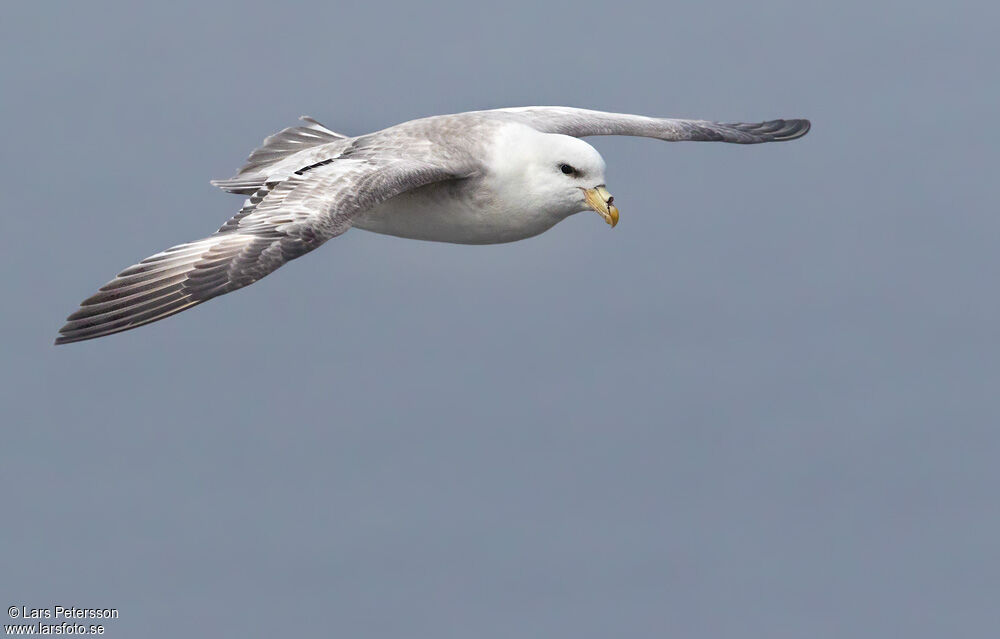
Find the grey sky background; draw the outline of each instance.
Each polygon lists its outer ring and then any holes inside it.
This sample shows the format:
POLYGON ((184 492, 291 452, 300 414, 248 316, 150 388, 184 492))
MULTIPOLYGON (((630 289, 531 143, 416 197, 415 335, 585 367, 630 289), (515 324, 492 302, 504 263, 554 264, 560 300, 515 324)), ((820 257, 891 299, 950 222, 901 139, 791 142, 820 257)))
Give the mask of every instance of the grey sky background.
POLYGON ((108 637, 694 637, 993 637, 1000 626, 1000 450, 997 156, 996 8, 983 3, 840 2, 550 3, 513 1, 496 4, 7 3, 0 27, 2 62, 3 288, 0 604, 116 606, 122 618, 107 624, 108 637), (452 246, 350 232, 247 289, 138 331, 65 347, 50 346, 64 317, 118 270, 168 246, 213 232, 242 202, 207 183, 230 174, 263 137, 307 115, 352 135, 435 113, 525 104, 554 104, 727 121, 809 116, 814 131, 798 142, 749 147, 596 137, 623 220, 613 232, 594 214, 577 215, 532 241, 489 247, 452 246))

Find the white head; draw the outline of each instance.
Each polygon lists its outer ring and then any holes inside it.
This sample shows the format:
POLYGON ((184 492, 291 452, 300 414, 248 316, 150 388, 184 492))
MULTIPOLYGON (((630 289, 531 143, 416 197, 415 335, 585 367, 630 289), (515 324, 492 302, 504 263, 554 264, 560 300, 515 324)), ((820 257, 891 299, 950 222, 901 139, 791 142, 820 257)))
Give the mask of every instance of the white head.
POLYGON ((618 221, 618 209, 612 205, 613 199, 605 187, 605 162, 596 149, 580 139, 565 135, 541 133, 528 127, 519 126, 498 145, 496 159, 497 173, 494 177, 508 188, 516 188, 527 205, 537 212, 559 220, 579 211, 590 209, 597 211, 613 227, 618 221))

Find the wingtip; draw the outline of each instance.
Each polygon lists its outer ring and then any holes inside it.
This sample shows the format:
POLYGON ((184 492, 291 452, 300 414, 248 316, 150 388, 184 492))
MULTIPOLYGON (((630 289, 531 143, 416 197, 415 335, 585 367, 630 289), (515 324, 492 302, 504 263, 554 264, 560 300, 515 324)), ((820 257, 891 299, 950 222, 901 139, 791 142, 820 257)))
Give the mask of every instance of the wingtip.
POLYGON ((66 323, 59 329, 59 333, 53 341, 53 346, 60 346, 93 338, 93 336, 82 336, 70 334, 72 327, 71 323, 66 323))
POLYGON ((797 139, 807 134, 811 127, 811 122, 806 119, 778 119, 760 123, 755 125, 751 125, 752 133, 760 137, 760 141, 768 142, 777 141, 787 141, 797 139))
POLYGON ((725 126, 736 129, 746 136, 743 140, 735 140, 745 144, 754 144, 768 142, 790 141, 800 138, 807 134, 811 128, 811 122, 807 119, 777 119, 754 123, 730 123, 725 126))
POLYGON ((793 119, 785 120, 787 131, 783 136, 775 138, 782 141, 798 139, 806 135, 811 130, 811 121, 807 119, 802 118, 800 119, 793 119))
POLYGON ((70 339, 63 335, 58 335, 53 342, 53 346, 58 346, 67 344, 77 340, 70 339))

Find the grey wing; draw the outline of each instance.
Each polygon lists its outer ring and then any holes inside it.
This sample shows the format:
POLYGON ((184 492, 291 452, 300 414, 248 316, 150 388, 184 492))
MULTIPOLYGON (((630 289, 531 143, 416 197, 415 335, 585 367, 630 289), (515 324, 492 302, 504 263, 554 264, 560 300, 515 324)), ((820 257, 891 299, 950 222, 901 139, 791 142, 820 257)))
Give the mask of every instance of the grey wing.
POLYGON ((405 191, 434 182, 467 176, 465 167, 447 166, 426 161, 389 158, 340 159, 294 175, 285 181, 265 184, 247 200, 243 208, 214 234, 199 240, 175 246, 127 268, 84 302, 61 329, 55 344, 75 342, 127 330, 170 316, 212 298, 247 286, 347 230, 354 215, 405 191))
POLYGON ((249 195, 254 193, 269 179, 280 174, 282 179, 292 172, 317 160, 335 157, 340 148, 348 146, 349 137, 331 130, 308 116, 299 116, 305 125, 286 128, 266 138, 260 146, 252 152, 244 164, 231 179, 211 180, 212 184, 232 193, 249 195))
POLYGON ((518 120, 543 132, 563 134, 578 137, 605 135, 618 135, 648 137, 668 141, 716 141, 741 144, 751 144, 792 140, 803 136, 809 131, 811 124, 807 119, 780 119, 757 123, 720 123, 702 120, 656 118, 637 115, 604 112, 568 107, 549 107, 542 106, 501 109, 492 112, 510 119, 518 120))

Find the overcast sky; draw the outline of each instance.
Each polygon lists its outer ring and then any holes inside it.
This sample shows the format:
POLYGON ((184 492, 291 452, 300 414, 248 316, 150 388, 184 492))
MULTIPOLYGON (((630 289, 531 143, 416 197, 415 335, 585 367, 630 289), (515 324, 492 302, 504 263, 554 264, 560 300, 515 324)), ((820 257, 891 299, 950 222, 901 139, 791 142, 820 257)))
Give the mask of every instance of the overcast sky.
POLYGON ((416 2, 392 4, 8 3, 0 24, 3 206, 0 486, 0 605, 118 607, 121 619, 106 622, 108 637, 272 636, 467 639, 556 637, 923 638, 992 636, 1000 625, 1000 395, 998 160, 997 8, 987 3, 838 2, 811 8, 799 2, 513 2, 499 4, 416 2), (592 213, 573 217, 536 239, 500 246, 452 246, 352 231, 246 289, 137 331, 59 348, 50 345, 65 316, 120 269, 164 248, 211 233, 242 203, 207 183, 231 174, 263 137, 309 114, 335 130, 358 134, 434 113, 526 104, 554 104, 726 121, 808 116, 813 132, 794 143, 746 146, 596 137, 622 221, 613 231, 592 213))

